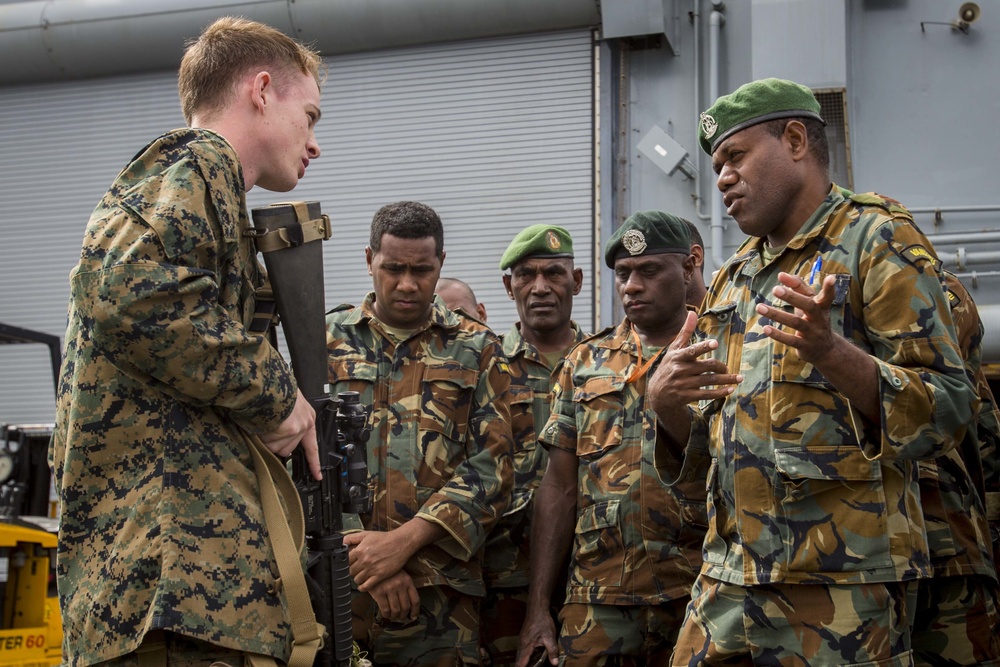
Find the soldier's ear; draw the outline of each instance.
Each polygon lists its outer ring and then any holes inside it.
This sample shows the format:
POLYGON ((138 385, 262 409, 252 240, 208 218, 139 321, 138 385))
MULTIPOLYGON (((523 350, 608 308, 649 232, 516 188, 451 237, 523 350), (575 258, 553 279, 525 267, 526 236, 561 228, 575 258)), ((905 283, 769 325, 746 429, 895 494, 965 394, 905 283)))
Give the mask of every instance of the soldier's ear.
POLYGON ((373 259, 374 254, 371 247, 366 247, 365 252, 366 262, 369 276, 373 275, 372 267, 373 259))
POLYGON ((504 285, 506 292, 511 300, 514 300, 514 295, 512 290, 511 281, 511 274, 502 274, 502 281, 504 285))
POLYGON ((693 278, 694 272, 698 270, 695 254, 691 254, 683 258, 682 262, 682 266, 685 288, 686 290, 693 278))
POLYGON ((691 256, 693 257, 695 268, 700 271, 704 265, 704 250, 702 246, 695 244, 691 245, 691 256))
POLYGON ((583 283, 583 273, 581 268, 573 268, 573 277, 574 285, 573 296, 577 295, 581 292, 583 283))
POLYGON ((782 139, 789 148, 793 160, 799 160, 805 157, 808 153, 808 134, 804 124, 800 120, 792 119, 786 125, 782 139))
POLYGON ((272 97, 273 85, 270 73, 266 71, 260 71, 253 77, 251 89, 249 92, 251 104, 260 112, 265 112, 268 100, 272 97))

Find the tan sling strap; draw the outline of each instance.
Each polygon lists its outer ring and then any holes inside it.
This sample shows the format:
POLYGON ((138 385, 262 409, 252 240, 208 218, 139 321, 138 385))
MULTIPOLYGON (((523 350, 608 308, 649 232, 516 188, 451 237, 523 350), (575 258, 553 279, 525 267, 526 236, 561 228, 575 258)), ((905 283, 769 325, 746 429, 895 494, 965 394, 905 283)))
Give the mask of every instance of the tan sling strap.
MULTIPOLYGON (((249 444, 260 491, 265 524, 274 552, 280 579, 286 595, 292 632, 292 648, 287 667, 312 667, 317 653, 323 646, 324 625, 317 623, 306 584, 300 556, 305 533, 303 512, 298 492, 286 470, 274 454, 269 451, 258 436, 243 432, 249 444), (279 499, 279 494, 285 498, 288 516, 279 499)), ((167 650, 164 642, 160 640, 143 644, 137 651, 139 667, 167 667, 167 650)), ((277 667, 278 663, 273 657, 255 653, 244 653, 245 660, 253 667, 277 667)))
MULTIPOLYGON (((299 495, 287 471, 275 455, 267 449, 257 435, 245 434, 249 441, 260 488, 264 519, 271 542, 289 610, 292 633, 292 650, 287 667, 312 667, 317 653, 323 645, 324 626, 316 621, 300 557, 305 532, 303 512, 299 495), (279 494, 285 498, 288 517, 280 503, 279 494)), ((257 654, 246 654, 255 667, 274 664, 273 659, 257 654)))
POLYGON ((249 227, 243 231, 243 235, 254 238, 258 252, 265 253, 286 248, 296 247, 312 241, 329 239, 332 234, 329 216, 322 213, 319 218, 310 219, 306 201, 276 203, 271 206, 292 206, 296 213, 297 222, 292 223, 285 227, 269 231, 261 227, 249 227))

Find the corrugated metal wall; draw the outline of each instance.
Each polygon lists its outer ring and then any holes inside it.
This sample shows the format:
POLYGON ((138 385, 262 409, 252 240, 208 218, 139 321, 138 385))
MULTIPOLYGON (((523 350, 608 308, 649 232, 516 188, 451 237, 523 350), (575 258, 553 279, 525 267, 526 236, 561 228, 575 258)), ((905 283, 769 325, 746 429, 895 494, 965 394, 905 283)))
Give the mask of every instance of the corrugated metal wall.
MULTIPOLYGON (((591 31, 573 31, 448 44, 330 58, 323 102, 324 117, 316 131, 323 153, 293 193, 250 192, 250 207, 290 199, 319 200, 336 225, 334 237, 325 244, 327 304, 357 303, 371 287, 363 256, 372 215, 383 203, 414 198, 435 207, 445 221, 447 257, 443 274, 467 279, 487 306, 493 327, 504 331, 517 317, 503 290, 496 263, 510 239, 522 226, 548 220, 571 229, 587 283, 575 306, 576 319, 587 328, 593 327, 591 276, 594 217, 593 45, 591 31)), ((159 132, 183 125, 176 96, 175 71, 83 81, 0 88, 0 322, 63 336, 68 289, 66 277, 75 263, 88 215, 126 159, 159 132)), ((48 422, 54 417, 47 349, 40 345, 4 345, 0 347, 0 422, 48 422)))

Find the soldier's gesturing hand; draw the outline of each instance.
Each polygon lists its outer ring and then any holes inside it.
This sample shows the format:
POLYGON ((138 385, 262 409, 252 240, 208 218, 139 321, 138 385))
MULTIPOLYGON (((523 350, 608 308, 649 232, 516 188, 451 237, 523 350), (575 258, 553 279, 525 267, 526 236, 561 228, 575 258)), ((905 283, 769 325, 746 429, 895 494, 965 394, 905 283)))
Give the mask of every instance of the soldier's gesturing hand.
POLYGON ((315 426, 315 411, 300 390, 298 391, 295 405, 291 414, 274 431, 260 435, 260 439, 269 450, 279 456, 289 456, 298 445, 302 445, 310 469, 315 479, 322 479, 315 426))
POLYGON ((790 310, 763 304, 756 305, 757 313, 772 320, 778 326, 767 325, 762 328, 767 336, 794 349, 802 361, 812 364, 825 378, 874 424, 881 423, 881 398, 879 392, 878 372, 873 357, 831 328, 830 311, 836 291, 836 275, 826 275, 817 294, 800 276, 782 272, 777 275, 781 284, 771 291, 776 298, 794 308, 790 310))
POLYGON ((817 294, 800 276, 782 272, 778 274, 778 279, 782 284, 772 290, 772 295, 794 308, 791 312, 780 307, 758 304, 756 308, 757 313, 770 319, 785 329, 769 325, 763 327, 764 333, 773 339, 796 349, 801 360, 820 366, 823 358, 835 349, 834 335, 831 329, 829 312, 834 296, 836 280, 835 276, 826 276, 817 294))
POLYGON ((742 380, 742 376, 731 373, 722 361, 713 358, 703 359, 699 358, 719 347, 716 340, 706 340, 690 344, 697 322, 697 314, 689 312, 684 324, 672 343, 667 347, 658 366, 650 378, 646 391, 646 400, 676 443, 686 442, 690 423, 686 405, 699 401, 725 397, 734 391, 734 385, 742 380))
POLYGON ((699 358, 718 347, 718 342, 712 339, 691 343, 691 339, 697 324, 697 314, 688 311, 686 321, 673 341, 664 352, 664 356, 654 373, 647 388, 647 401, 652 396, 654 409, 658 412, 661 408, 666 411, 680 407, 696 401, 722 397, 731 394, 740 378, 736 375, 731 375, 723 362, 712 358, 704 359, 699 358))

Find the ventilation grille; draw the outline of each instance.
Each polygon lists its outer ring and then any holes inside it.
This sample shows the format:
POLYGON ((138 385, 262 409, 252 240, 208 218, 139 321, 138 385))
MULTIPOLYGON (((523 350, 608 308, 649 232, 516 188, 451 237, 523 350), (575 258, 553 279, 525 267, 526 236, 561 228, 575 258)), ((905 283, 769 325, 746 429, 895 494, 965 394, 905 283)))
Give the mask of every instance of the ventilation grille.
POLYGON ((834 88, 832 89, 816 89, 814 93, 821 106, 821 116, 827 122, 826 131, 830 149, 830 174, 832 181, 853 191, 853 175, 850 145, 850 134, 848 122, 846 88, 834 88))

